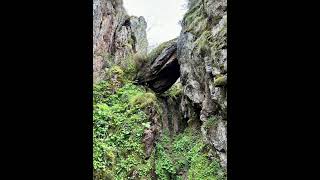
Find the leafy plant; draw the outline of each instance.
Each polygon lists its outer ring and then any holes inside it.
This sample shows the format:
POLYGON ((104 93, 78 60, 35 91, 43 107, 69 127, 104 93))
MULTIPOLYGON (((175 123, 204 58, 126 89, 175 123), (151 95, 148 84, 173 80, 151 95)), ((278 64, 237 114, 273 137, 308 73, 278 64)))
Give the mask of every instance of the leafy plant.
POLYGON ((164 93, 164 95, 169 97, 173 100, 175 100, 179 97, 181 96, 183 90, 182 89, 182 84, 180 82, 176 82, 173 86, 172 84, 172 87, 164 93))
POLYGON ((196 134, 192 130, 187 128, 184 132, 172 138, 169 137, 168 133, 165 132, 157 144, 156 165, 156 173, 160 179, 182 179, 181 174, 185 173, 189 179, 196 180, 211 180, 215 179, 220 180, 225 179, 225 174, 217 161, 209 159, 207 151, 208 147, 202 140, 200 134, 196 134))
MULTIPOLYGON (((149 160, 144 159, 144 147, 142 143, 143 134, 145 129, 150 127, 149 119, 142 106, 135 105, 133 106, 129 103, 130 99, 139 95, 148 94, 144 89, 130 83, 126 83, 124 86, 119 88, 116 92, 112 93, 108 89, 110 82, 103 82, 94 86, 93 124, 93 154, 94 176, 95 179, 129 179, 135 176, 142 179, 149 179, 151 168, 152 170, 152 158, 148 159, 149 160)), ((115 68, 114 73, 122 73, 115 68)), ((146 96, 151 96, 150 93, 146 96)))

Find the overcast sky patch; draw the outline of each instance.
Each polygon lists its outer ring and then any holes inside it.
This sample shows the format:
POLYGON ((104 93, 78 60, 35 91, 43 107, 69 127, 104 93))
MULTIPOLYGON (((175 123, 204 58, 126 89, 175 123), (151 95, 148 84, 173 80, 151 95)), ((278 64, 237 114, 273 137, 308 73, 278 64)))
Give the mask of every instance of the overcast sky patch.
POLYGON ((179 23, 183 16, 186 11, 186 7, 187 1, 185 0, 124 0, 124 5, 129 15, 140 16, 144 16, 148 24, 147 33, 149 44, 149 46, 153 47, 161 43, 172 39, 176 37, 180 34, 181 27, 179 23))

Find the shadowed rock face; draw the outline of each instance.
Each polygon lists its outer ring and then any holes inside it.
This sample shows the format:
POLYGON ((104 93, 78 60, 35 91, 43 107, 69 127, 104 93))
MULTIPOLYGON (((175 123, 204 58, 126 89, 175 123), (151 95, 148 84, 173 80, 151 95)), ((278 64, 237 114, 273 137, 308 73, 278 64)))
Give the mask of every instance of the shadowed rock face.
POLYGON ((160 93, 164 92, 170 88, 177 80, 180 76, 180 67, 177 58, 176 54, 177 46, 176 41, 170 45, 162 50, 162 51, 157 57, 144 67, 142 71, 140 72, 138 76, 137 81, 139 84, 144 84, 146 85, 154 91, 158 93, 160 93))

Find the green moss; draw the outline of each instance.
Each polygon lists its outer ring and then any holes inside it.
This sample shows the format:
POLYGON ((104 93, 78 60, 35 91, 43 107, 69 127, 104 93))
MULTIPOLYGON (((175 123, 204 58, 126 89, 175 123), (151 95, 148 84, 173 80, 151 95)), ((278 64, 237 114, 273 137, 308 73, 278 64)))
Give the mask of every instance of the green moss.
POLYGON ((154 60, 155 58, 159 56, 164 49, 172 45, 176 42, 177 38, 170 40, 165 42, 161 44, 150 52, 147 57, 147 58, 149 62, 154 60))
POLYGON ((213 45, 212 40, 212 35, 210 31, 204 31, 200 36, 195 42, 196 51, 199 53, 208 54, 210 54, 211 50, 210 47, 213 45))
POLYGON ((218 78, 214 79, 214 86, 220 87, 221 86, 225 86, 227 83, 227 77, 225 76, 219 76, 221 77, 216 77, 218 78))
POLYGON ((128 43, 132 46, 135 42, 131 36, 128 41, 128 43))
POLYGON ((168 97, 172 100, 176 100, 178 98, 182 95, 183 89, 181 88, 183 88, 181 83, 180 82, 176 82, 173 86, 164 93, 163 92, 163 96, 168 97))
POLYGON ((203 123, 203 127, 208 130, 209 129, 215 126, 216 124, 217 126, 217 118, 213 116, 213 117, 208 118, 208 120, 207 121, 203 123))
POLYGON ((211 56, 215 57, 216 52, 219 52, 222 48, 226 48, 227 44, 227 29, 226 24, 219 32, 218 31, 214 37, 212 37, 212 42, 210 48, 211 46, 211 54, 212 52, 211 56))
POLYGON ((198 1, 191 4, 193 4, 186 13, 183 18, 183 22, 184 21, 186 25, 189 25, 194 18, 197 17, 199 17, 203 14, 201 13, 203 9, 202 9, 203 7, 201 1, 202 0, 195 0, 198 1))
POLYGON ((126 46, 130 49, 132 49, 132 45, 129 43, 125 43, 127 44, 123 44, 126 46))
POLYGON ((207 15, 205 13, 203 3, 199 0, 199 1, 195 3, 195 4, 185 15, 183 19, 183 23, 185 26, 186 32, 190 32, 197 36, 200 36, 203 31, 208 30, 209 26, 209 23, 207 15))
POLYGON ((114 56, 109 53, 106 52, 100 55, 102 56, 104 61, 110 62, 114 62, 114 56))
POLYGON ((143 54, 137 53, 138 54, 129 55, 126 59, 125 61, 127 62, 127 67, 124 69, 125 75, 126 80, 131 81, 133 81, 135 78, 138 72, 147 62, 147 56, 143 54))
POLYGON ((154 93, 150 92, 146 92, 148 93, 139 93, 131 98, 129 101, 130 104, 134 106, 137 106, 141 108, 144 108, 148 106, 156 106, 158 104, 157 99, 157 98, 154 93))
POLYGON ((112 92, 116 91, 119 87, 123 85, 126 80, 125 73, 120 66, 115 65, 108 69, 106 69, 108 82, 108 87, 110 92, 112 92))
POLYGON ((190 168, 188 174, 188 178, 194 180, 214 180, 223 179, 225 178, 221 170, 217 161, 210 161, 209 162, 208 157, 201 155, 196 155, 191 158, 190 168))

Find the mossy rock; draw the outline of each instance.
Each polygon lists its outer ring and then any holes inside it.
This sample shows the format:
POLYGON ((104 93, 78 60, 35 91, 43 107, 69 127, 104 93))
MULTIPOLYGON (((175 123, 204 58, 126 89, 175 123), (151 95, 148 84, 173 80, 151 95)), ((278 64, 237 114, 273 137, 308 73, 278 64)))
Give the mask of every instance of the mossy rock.
POLYGON ((214 81, 214 86, 219 87, 227 85, 227 76, 219 76, 221 77, 217 77, 214 81))
POLYGON ((177 82, 173 85, 172 86, 172 87, 163 94, 165 97, 169 97, 171 100, 175 100, 182 95, 183 89, 181 82, 177 82))
POLYGON ((116 65, 117 66, 112 66, 109 71, 110 71, 111 76, 112 75, 116 75, 123 76, 124 74, 124 72, 121 67, 116 65))
POLYGON ((176 43, 177 39, 177 38, 170 40, 162 43, 157 47, 150 52, 147 56, 147 59, 149 62, 152 61, 158 57, 164 49, 176 43))
POLYGON ((212 39, 212 35, 210 31, 207 30, 203 32, 200 36, 195 42, 195 46, 197 53, 208 54, 210 54, 212 50, 212 46, 213 44, 212 39))
POLYGON ((204 122, 203 125, 204 129, 208 130, 209 129, 213 128, 213 127, 217 126, 218 122, 218 121, 217 117, 211 117, 207 119, 208 120, 204 122))
POLYGON ((146 92, 148 93, 141 93, 135 96, 131 99, 129 101, 130 104, 134 106, 138 106, 140 108, 144 108, 150 106, 156 106, 157 104, 157 98, 155 94, 151 92, 146 92))

